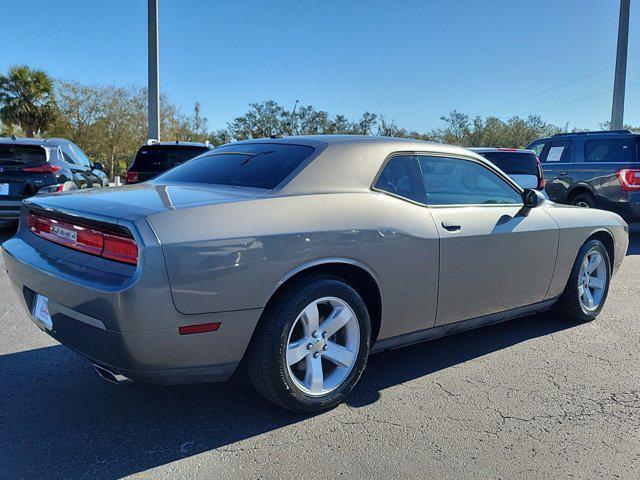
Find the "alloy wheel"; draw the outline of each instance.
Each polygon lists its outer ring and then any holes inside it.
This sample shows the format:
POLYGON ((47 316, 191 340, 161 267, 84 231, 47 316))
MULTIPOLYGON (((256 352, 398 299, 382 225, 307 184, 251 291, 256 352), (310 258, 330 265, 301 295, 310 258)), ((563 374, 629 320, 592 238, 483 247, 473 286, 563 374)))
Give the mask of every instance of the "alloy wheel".
POLYGON ((588 253, 583 260, 578 277, 578 293, 581 304, 588 311, 596 310, 600 305, 605 293, 607 278, 607 270, 603 256, 599 251, 595 250, 588 253))
POLYGON ((289 332, 286 348, 286 363, 289 375, 296 386, 307 395, 316 396, 326 395, 340 386, 348 377, 355 365, 360 345, 360 327, 354 311, 345 301, 335 297, 325 297, 316 300, 306 306, 296 319, 289 332))

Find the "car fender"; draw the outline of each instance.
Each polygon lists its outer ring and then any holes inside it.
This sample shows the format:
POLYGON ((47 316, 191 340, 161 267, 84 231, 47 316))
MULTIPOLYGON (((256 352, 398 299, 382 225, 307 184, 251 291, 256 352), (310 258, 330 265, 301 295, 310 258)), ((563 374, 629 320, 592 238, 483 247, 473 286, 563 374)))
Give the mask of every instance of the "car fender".
POLYGON ((579 181, 572 185, 571 185, 567 192, 566 196, 567 200, 573 195, 576 190, 581 189, 586 189, 596 198, 599 196, 595 188, 590 184, 583 181, 579 181))
POLYGON ((346 264, 358 267, 366 271, 374 280, 380 289, 379 277, 371 267, 357 260, 351 258, 331 257, 319 259, 303 263, 283 276, 276 284, 272 290, 271 295, 288 280, 300 273, 317 266, 331 264, 346 264))

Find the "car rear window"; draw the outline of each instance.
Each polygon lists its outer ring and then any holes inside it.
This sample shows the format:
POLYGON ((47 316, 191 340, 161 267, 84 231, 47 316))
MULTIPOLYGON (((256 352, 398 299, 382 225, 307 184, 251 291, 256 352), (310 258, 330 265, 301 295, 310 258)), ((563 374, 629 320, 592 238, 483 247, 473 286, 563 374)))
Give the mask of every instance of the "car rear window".
POLYGON ((15 165, 40 165, 46 163, 46 156, 45 149, 36 145, 14 145, 0 144, 0 165, 6 166, 15 165))
POLYGON ((534 153, 516 152, 483 152, 481 154, 504 172, 510 175, 537 175, 537 159, 534 153))
POLYGON ((141 147, 137 154, 131 167, 131 170, 141 172, 161 172, 183 163, 205 152, 210 151, 207 147, 171 145, 150 145, 141 147))
POLYGON ((636 145, 634 139, 627 137, 628 138, 594 139, 585 141, 585 150, 584 154, 586 162, 619 163, 627 163, 636 161, 636 145))
POLYGON ((251 143, 238 145, 230 144, 214 149, 209 155, 203 156, 181 165, 157 178, 158 181, 168 181, 204 183, 265 189, 273 189, 286 178, 306 159, 315 151, 312 147, 306 146, 272 143, 251 143))

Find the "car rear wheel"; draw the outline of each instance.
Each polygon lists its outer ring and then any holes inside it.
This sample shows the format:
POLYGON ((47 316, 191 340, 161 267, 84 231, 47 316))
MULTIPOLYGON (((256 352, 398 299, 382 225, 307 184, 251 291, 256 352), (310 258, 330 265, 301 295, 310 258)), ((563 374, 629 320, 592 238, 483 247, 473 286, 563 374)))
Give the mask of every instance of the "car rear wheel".
POLYGON ((563 293, 558 301, 557 306, 561 314, 571 319, 581 321, 590 321, 595 319, 603 308, 608 292, 611 275, 611 265, 608 253, 604 245, 599 240, 593 239, 584 244, 580 250, 563 293))
POLYGON ((359 294, 348 284, 337 278, 325 276, 311 276, 295 282, 267 308, 249 349, 247 363, 250 379, 258 391, 269 400, 286 409, 301 412, 315 412, 332 408, 341 402, 358 381, 365 367, 369 352, 371 332, 370 321, 366 306, 359 294))
POLYGON ((577 195, 572 199, 572 205, 578 206, 586 208, 596 208, 596 204, 595 199, 591 194, 587 193, 581 193, 577 195))

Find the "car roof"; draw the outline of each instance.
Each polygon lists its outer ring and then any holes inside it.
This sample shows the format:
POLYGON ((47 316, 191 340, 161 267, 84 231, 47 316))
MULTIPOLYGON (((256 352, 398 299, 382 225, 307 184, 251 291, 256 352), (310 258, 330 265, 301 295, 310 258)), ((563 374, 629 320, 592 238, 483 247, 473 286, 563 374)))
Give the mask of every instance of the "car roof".
POLYGON ((595 131, 573 132, 560 133, 552 135, 553 136, 539 138, 531 141, 529 145, 541 141, 545 142, 553 140, 577 138, 599 138, 634 137, 640 136, 640 132, 630 131, 632 130, 623 129, 625 130, 605 130, 595 131))
POLYGON ((521 148, 512 148, 490 147, 469 147, 469 151, 470 150, 477 153, 489 153, 496 152, 513 153, 536 154, 533 150, 521 148))
POLYGON ((7 137, 0 137, 0 143, 6 144, 27 145, 44 146, 46 139, 38 138, 29 138, 7 137))
POLYGON ((343 192, 369 192, 371 187, 381 168, 390 155, 401 153, 421 153, 472 159, 501 174, 518 189, 520 188, 510 180, 508 176, 499 170, 489 161, 476 153, 462 147, 412 139, 376 136, 350 135, 309 135, 272 138, 252 139, 231 143, 237 145, 257 143, 300 145, 314 148, 314 152, 292 175, 294 176, 279 190, 284 194, 334 193, 343 192))
POLYGON ((155 141, 152 143, 146 143, 140 147, 166 146, 181 147, 199 147, 208 148, 207 144, 202 142, 180 141, 172 141, 174 142, 166 141, 155 141))

